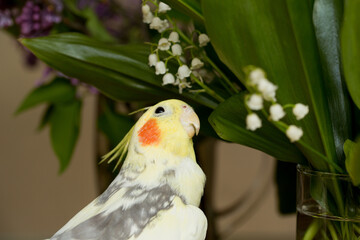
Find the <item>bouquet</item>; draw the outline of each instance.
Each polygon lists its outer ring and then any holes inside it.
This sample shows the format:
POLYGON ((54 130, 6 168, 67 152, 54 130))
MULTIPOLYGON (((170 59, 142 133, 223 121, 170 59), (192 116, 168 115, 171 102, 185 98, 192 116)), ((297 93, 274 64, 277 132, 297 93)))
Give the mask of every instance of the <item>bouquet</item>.
MULTIPOLYGON (((341 216, 345 222, 331 222, 323 230, 316 220, 310 222, 299 238, 310 239, 321 236, 325 239, 351 239, 359 236, 359 227, 346 223, 358 219, 360 208, 358 201, 357 189, 360 184, 360 141, 356 140, 359 130, 360 84, 360 71, 358 66, 360 31, 358 27, 360 4, 357 0, 262 1, 244 0, 235 1, 199 0, 144 0, 137 5, 135 1, 126 3, 124 8, 136 6, 141 15, 137 34, 128 45, 106 24, 103 17, 90 6, 79 8, 79 1, 53 1, 33 1, 41 11, 49 4, 52 18, 43 17, 51 22, 44 35, 28 36, 26 27, 21 26, 20 42, 38 58, 58 73, 54 80, 34 90, 24 101, 18 111, 24 110, 44 101, 50 105, 43 119, 44 124, 50 121, 54 148, 61 161, 62 170, 66 168, 76 141, 76 135, 79 123, 78 114, 81 104, 69 79, 76 79, 114 100, 148 102, 169 98, 180 98, 195 106, 201 116, 204 134, 216 136, 227 141, 245 145, 262 151, 281 161, 299 164, 312 171, 339 174, 350 179, 353 197, 348 196, 343 184, 336 179, 322 185, 312 179, 310 195, 326 215, 341 216), (330 200, 324 202, 318 193, 320 189, 330 200), (68 138, 65 144, 58 139, 68 138)), ((29 1, 23 7, 24 18, 9 10, 15 7, 0 8, 0 24, 17 37, 15 23, 21 24, 26 18, 24 9, 29 1)), ((116 113, 112 109, 107 109, 107 120, 116 113)), ((116 9, 111 1, 100 1, 116 9)), ((120 16, 122 11, 115 11, 111 16, 120 16)), ((120 22, 115 18, 114 23, 120 22)))

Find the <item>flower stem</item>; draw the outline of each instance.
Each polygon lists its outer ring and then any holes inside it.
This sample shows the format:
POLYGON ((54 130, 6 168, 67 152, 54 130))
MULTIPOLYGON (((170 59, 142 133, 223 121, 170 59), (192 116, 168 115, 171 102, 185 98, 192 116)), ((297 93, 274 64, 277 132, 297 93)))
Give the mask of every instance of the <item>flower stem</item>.
POLYGON ((220 102, 222 102, 225 100, 220 96, 215 92, 215 91, 210 88, 196 77, 194 74, 191 74, 191 79, 193 80, 206 91, 209 95, 213 97, 220 102))

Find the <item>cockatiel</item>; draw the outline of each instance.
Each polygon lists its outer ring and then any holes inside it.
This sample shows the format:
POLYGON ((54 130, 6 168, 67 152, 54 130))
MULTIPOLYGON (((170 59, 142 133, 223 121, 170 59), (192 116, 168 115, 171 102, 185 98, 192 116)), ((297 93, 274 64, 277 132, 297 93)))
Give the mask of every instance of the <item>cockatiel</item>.
POLYGON ((198 117, 189 105, 179 100, 167 100, 150 107, 142 116, 116 148, 104 157, 107 159, 111 157, 110 161, 120 157, 119 161, 127 153, 126 158, 118 175, 103 194, 98 197, 76 215, 50 239, 52 240, 77 239, 129 240, 204 240, 207 228, 207 220, 203 212, 198 208, 205 184, 205 175, 196 162, 192 141, 192 137, 199 132, 200 124, 198 117))

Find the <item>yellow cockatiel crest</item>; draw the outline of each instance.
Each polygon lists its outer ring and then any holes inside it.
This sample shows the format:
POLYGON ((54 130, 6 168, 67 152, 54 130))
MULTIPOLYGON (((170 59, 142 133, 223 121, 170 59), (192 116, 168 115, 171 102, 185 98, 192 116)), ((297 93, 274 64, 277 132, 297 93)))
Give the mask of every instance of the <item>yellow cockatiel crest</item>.
POLYGON ((198 117, 189 105, 179 100, 167 100, 150 107, 142 116, 116 148, 108 154, 104 156, 104 160, 112 161, 119 158, 118 165, 122 158, 126 156, 119 174, 110 185, 107 190, 76 215, 50 239, 67 239, 150 240, 154 239, 161 240, 204 240, 207 228, 207 220, 202 211, 198 208, 205 184, 205 175, 196 162, 192 141, 192 137, 199 132, 200 124, 198 117))

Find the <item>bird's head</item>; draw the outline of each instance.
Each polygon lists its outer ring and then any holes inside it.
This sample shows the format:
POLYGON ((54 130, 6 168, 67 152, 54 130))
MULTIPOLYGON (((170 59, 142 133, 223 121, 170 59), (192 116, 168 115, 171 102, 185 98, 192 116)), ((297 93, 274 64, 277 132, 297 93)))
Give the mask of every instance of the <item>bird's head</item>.
POLYGON ((127 150, 129 154, 154 154, 160 152, 172 154, 181 157, 190 157, 195 159, 192 143, 192 137, 199 132, 200 126, 200 122, 198 117, 192 108, 186 103, 179 100, 172 99, 170 100, 163 101, 147 109, 127 135, 119 144, 115 149, 108 154, 104 156, 104 159, 109 159, 111 161, 118 157, 123 158, 127 150))

